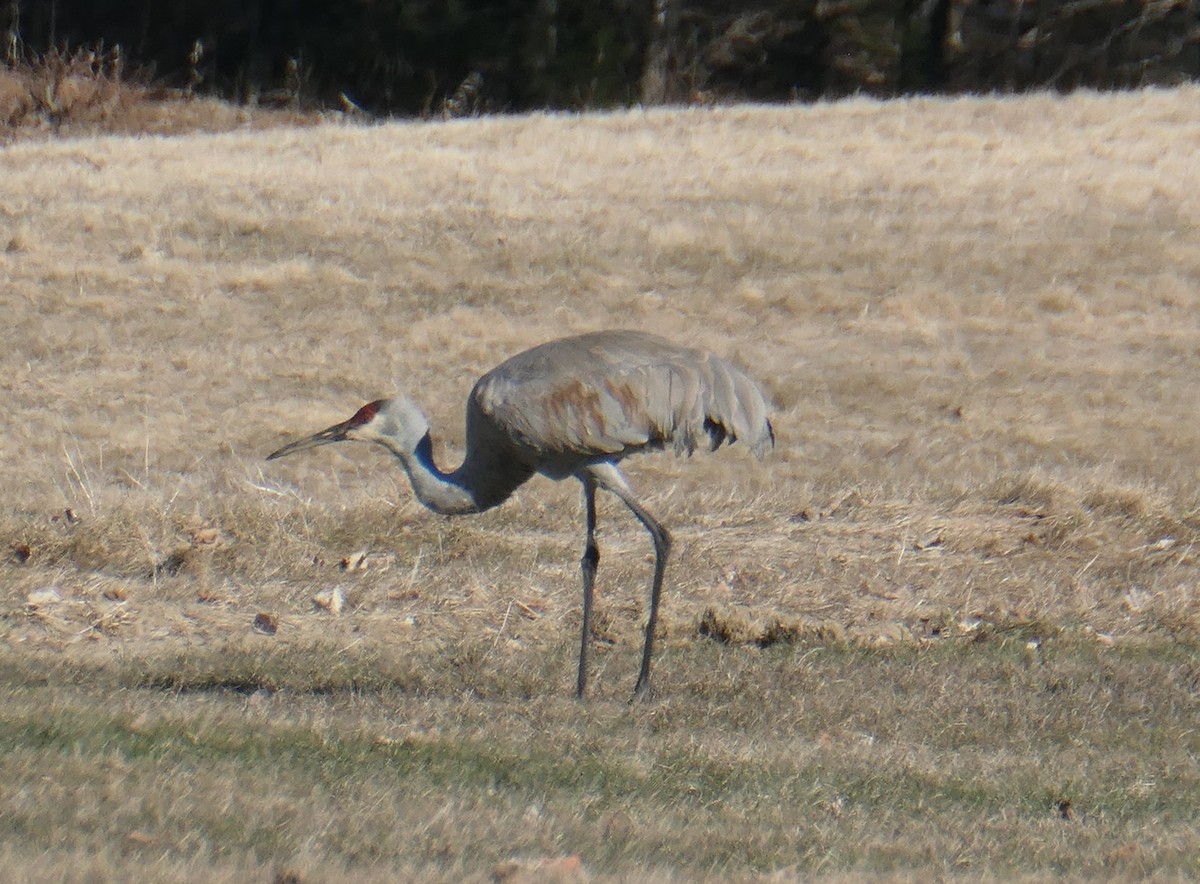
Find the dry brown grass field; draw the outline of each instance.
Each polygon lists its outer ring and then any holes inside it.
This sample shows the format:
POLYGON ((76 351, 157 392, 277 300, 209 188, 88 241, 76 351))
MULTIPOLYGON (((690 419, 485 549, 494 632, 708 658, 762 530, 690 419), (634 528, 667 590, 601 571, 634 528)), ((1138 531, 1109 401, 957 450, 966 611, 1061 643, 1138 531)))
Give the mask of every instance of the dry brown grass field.
POLYGON ((682 110, 135 137, 99 136, 14 143, 0 150, 0 371, 6 423, 0 438, 0 864, 8 881, 774 880, 1200 877, 1200 90, 682 110), (761 464, 738 446, 681 461, 663 453, 626 462, 631 481, 675 535, 651 700, 630 704, 652 555, 647 535, 613 498, 602 498, 598 630, 592 697, 573 700, 583 523, 579 483, 533 479, 499 510, 454 521, 423 511, 385 453, 349 443, 266 464, 266 452, 346 417, 365 401, 405 389, 424 402, 444 463, 462 454, 462 407, 474 378, 505 356, 561 334, 633 326, 708 348, 745 366, 773 397, 778 446, 761 464), (339 590, 340 612, 313 601, 339 590))

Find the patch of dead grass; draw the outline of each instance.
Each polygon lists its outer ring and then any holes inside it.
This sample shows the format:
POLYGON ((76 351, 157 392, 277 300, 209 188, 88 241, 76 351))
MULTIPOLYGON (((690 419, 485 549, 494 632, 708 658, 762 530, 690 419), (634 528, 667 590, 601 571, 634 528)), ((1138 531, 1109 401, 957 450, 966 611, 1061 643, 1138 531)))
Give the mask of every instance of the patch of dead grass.
POLYGON ((0 65, 0 144, 20 140, 116 133, 143 135, 173 135, 198 131, 216 132, 244 128, 314 125, 329 118, 327 114, 239 107, 226 103, 148 84, 145 77, 125 72, 120 51, 83 46, 73 51, 55 48, 35 59, 16 65, 0 65))

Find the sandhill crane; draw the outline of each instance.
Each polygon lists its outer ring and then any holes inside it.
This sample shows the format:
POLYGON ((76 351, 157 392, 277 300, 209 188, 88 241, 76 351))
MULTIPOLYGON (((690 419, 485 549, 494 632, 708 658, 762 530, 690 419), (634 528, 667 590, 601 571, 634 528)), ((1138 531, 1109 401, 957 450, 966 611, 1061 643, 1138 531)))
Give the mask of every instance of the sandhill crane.
POLYGON ((574 475, 583 485, 587 537, 581 564, 583 591, 583 618, 576 691, 581 698, 586 690, 588 653, 592 635, 593 587, 600 554, 596 541, 595 489, 606 489, 622 501, 649 532, 655 549, 655 562, 636 697, 648 689, 656 624, 671 535, 638 501, 616 463, 634 452, 672 447, 677 454, 691 453, 702 438, 714 449, 742 438, 759 459, 775 440, 763 394, 754 381, 729 362, 699 350, 678 346, 655 335, 634 331, 604 331, 550 341, 512 357, 478 379, 466 404, 466 454, 459 468, 445 473, 434 464, 428 421, 411 398, 380 399, 363 406, 349 419, 270 453, 268 461, 319 445, 349 440, 376 443, 398 457, 420 502, 437 514, 454 515, 478 513, 499 505, 536 472, 558 481, 574 475))

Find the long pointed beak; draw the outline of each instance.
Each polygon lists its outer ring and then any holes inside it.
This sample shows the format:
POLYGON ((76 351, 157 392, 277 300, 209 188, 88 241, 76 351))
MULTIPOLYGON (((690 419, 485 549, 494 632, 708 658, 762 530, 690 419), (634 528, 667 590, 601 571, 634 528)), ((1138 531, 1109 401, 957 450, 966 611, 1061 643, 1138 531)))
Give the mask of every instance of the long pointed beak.
POLYGON ((348 420, 330 427, 311 436, 288 444, 268 455, 266 460, 272 460, 304 450, 315 447, 342 441, 348 439, 346 434, 350 427, 351 421, 348 420))

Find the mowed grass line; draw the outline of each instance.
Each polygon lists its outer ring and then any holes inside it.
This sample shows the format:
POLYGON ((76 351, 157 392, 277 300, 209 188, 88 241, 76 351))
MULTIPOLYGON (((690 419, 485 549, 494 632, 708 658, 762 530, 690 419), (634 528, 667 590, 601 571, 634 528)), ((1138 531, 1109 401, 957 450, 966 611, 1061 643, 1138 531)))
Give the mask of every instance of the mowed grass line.
MULTIPOLYGON (((116 670, 30 673, 24 661, 7 660, 0 720, 6 835, 28 846, 62 849, 64 831, 80 850, 125 843, 131 855, 165 848, 183 861, 229 861, 249 855, 261 863, 302 854, 315 836, 329 866, 411 867, 446 876, 480 875, 508 856, 580 853, 595 870, 619 876, 724 877, 779 870, 897 872, 916 867, 1023 874, 1154 871, 1192 875, 1200 862, 1197 811, 1199 738, 1191 715, 1200 693, 1200 657, 1195 646, 1158 642, 1116 649, 1078 638, 1049 641, 1033 660, 1023 639, 998 640, 883 651, 824 646, 754 650, 699 643, 696 665, 654 706, 544 698, 452 696, 458 678, 435 679, 424 696, 404 692, 378 677, 376 658, 348 664, 340 687, 325 680, 308 693, 295 673, 296 655, 244 655, 242 690, 192 683, 176 694, 142 686, 162 678, 148 660, 116 670), (289 685, 268 698, 250 691, 285 671, 275 682, 289 685), (761 690, 752 696, 735 690, 740 677, 753 677, 761 690), (730 688, 714 692, 713 677, 730 688)), ((211 649, 213 670, 236 668, 238 656, 211 649)))

